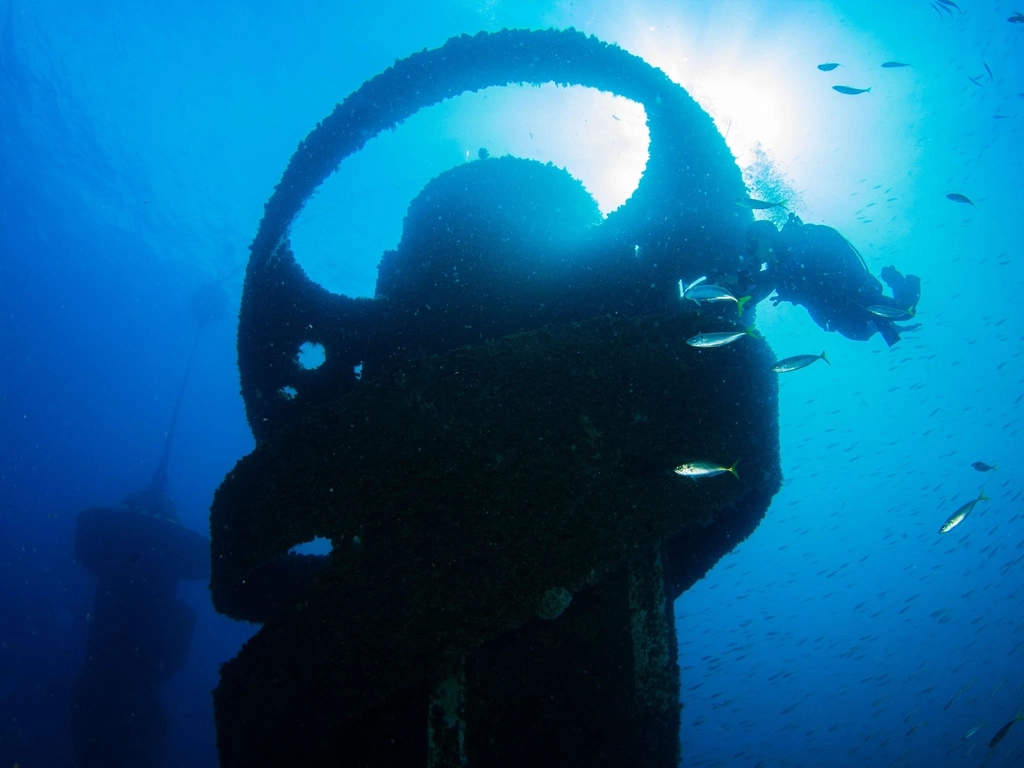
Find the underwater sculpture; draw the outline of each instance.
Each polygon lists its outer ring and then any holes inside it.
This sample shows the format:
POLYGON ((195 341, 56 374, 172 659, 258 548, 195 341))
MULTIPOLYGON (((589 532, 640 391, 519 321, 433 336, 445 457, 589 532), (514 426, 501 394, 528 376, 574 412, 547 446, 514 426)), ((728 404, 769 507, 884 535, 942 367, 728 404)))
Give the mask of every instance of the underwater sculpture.
POLYGON ((555 759, 562 765, 678 765, 679 685, 672 601, 755 528, 779 486, 777 387, 768 346, 751 338, 722 349, 697 350, 684 342, 696 332, 737 328, 734 315, 691 314, 677 296, 679 275, 737 269, 751 215, 733 202, 745 193, 739 171, 708 116, 664 74, 628 53, 573 31, 509 31, 458 38, 402 61, 352 94, 302 142, 266 208, 246 274, 238 341, 243 397, 258 447, 224 479, 211 510, 213 600, 218 611, 265 625, 223 669, 214 700, 222 765, 513 765, 555 759), (380 264, 376 299, 354 299, 329 293, 306 278, 289 250, 287 228, 317 184, 371 137, 430 103, 488 85, 554 82, 586 85, 633 98, 647 109, 651 142, 648 166, 632 199, 601 223, 591 197, 562 170, 513 158, 487 158, 434 178, 410 206, 401 243, 380 264), (740 466, 739 474, 695 482, 674 476, 673 467, 703 458, 740 466), (324 365, 304 371, 294 359, 306 341, 324 345, 324 365), (316 535, 332 539, 332 554, 319 558, 288 553, 316 535))

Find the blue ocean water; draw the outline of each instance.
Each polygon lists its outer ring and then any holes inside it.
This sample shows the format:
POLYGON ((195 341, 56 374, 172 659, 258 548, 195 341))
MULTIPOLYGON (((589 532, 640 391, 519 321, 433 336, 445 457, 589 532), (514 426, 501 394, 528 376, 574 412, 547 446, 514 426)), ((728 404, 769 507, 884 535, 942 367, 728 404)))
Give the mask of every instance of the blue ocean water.
MULTIPOLYGON (((1019 9, 1005 2, 636 2, 393 2, 354 7, 318 2, 224 6, 5 0, 0 16, 0 765, 71 766, 70 685, 81 671, 95 583, 71 553, 75 519, 84 507, 111 505, 148 483, 160 456, 182 375, 197 337, 198 347, 170 457, 169 490, 184 526, 206 533, 213 490, 254 444, 244 416, 234 344, 243 265, 265 203, 299 141, 351 91, 398 59, 459 34, 514 28, 575 27, 645 58, 687 89, 714 119, 742 168, 766 168, 803 221, 834 226, 858 248, 874 274, 890 263, 923 279, 916 329, 890 350, 879 337, 857 343, 820 329, 801 307, 762 303, 756 325, 779 357, 827 349, 829 360, 779 380, 783 485, 761 526, 675 604, 682 682, 682 764, 700 766, 1024 765, 1024 723, 990 749, 988 742, 1024 705, 1024 483, 1020 478, 1024 324, 1016 303, 1024 292, 1024 134, 1024 25, 1007 21, 1019 9), (231 300, 226 317, 201 331, 188 310, 192 295, 217 281, 231 300), (939 536, 941 522, 983 489, 988 497, 957 529, 939 536), (856 97, 835 92, 834 84, 872 90, 856 97), (973 470, 976 460, 999 466, 993 473, 973 470)), ((547 87, 482 90, 425 110, 344 163, 296 221, 292 241, 303 268, 324 287, 350 295, 371 296, 380 254, 398 242, 406 206, 429 179, 488 150, 562 165, 585 184, 606 215, 627 199, 644 171, 647 135, 639 105, 584 89, 547 87)), ((185 582, 178 593, 199 615, 188 660, 161 690, 170 718, 166 765, 216 765, 211 691, 219 668, 254 631, 214 613, 205 583, 185 582)))

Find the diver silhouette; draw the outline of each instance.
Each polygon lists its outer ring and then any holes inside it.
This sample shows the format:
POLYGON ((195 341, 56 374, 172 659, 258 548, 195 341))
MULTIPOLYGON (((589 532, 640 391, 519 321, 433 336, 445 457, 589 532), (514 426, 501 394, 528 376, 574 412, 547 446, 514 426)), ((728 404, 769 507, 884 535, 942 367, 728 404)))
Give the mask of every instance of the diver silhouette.
POLYGON ((833 228, 821 225, 805 224, 792 213, 780 233, 769 221, 757 221, 747 230, 748 258, 746 270, 739 275, 740 286, 748 288, 755 302, 767 297, 774 291, 773 304, 785 301, 804 306, 816 323, 826 331, 836 331, 853 340, 865 341, 878 332, 890 347, 899 340, 901 331, 912 330, 918 326, 898 326, 893 320, 912 318, 920 297, 921 282, 919 277, 912 275, 903 276, 893 265, 882 269, 881 276, 892 290, 893 297, 884 296, 882 282, 871 274, 859 252, 833 228))

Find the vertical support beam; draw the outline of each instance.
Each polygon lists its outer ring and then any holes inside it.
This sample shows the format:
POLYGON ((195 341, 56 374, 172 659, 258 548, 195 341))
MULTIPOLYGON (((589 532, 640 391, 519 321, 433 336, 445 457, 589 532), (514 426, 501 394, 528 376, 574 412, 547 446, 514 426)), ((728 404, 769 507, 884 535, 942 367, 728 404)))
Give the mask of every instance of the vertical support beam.
POLYGON ((466 765, 465 744, 465 661, 461 658, 453 674, 441 681, 431 693, 428 714, 428 747, 427 764, 428 768, 461 768, 466 765))
POLYGON ((654 548, 628 565, 629 604, 632 645, 635 699, 643 735, 642 742, 649 751, 647 765, 677 765, 679 760, 680 712, 680 685, 673 608, 666 595, 660 548, 654 548))

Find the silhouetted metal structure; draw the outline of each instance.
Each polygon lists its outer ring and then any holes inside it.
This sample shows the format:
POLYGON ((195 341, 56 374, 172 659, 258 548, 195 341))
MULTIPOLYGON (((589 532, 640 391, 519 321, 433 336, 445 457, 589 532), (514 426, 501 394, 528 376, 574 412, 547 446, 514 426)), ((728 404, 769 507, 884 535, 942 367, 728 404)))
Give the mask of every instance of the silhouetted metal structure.
POLYGON ((678 300, 678 277, 735 270, 752 215, 734 202, 746 194, 739 171, 711 120, 679 86, 635 56, 575 30, 466 35, 397 63, 353 93, 300 144, 266 208, 247 268, 238 339, 242 391, 257 446, 224 480, 211 509, 213 601, 220 612, 265 625, 224 668, 214 698, 222 765, 677 766, 680 700, 672 601, 755 528, 780 484, 776 387, 770 350, 757 339, 703 352, 685 344, 697 332, 737 327, 735 315, 694 314, 678 300), (332 294, 308 280, 291 253, 286 233, 307 198, 341 161, 381 131, 439 100, 493 85, 552 82, 590 86, 631 98, 645 106, 651 139, 649 164, 633 197, 603 222, 582 186, 558 168, 512 158, 486 158, 439 175, 410 206, 401 244, 382 258, 374 300, 332 294), (742 475, 695 483, 671 473, 683 460, 739 460, 742 475), (296 556, 290 549, 319 535, 331 539, 330 557, 296 556), (296 360, 304 342, 324 346, 324 365, 307 371, 296 360))
POLYGON ((159 697, 159 687, 185 662, 196 622, 195 611, 176 596, 178 581, 209 578, 209 539, 182 526, 166 490, 171 449, 186 387, 202 330, 221 316, 224 303, 212 298, 192 305, 199 328, 177 396, 159 464, 147 488, 126 497, 117 507, 86 509, 78 515, 74 557, 98 580, 89 625, 83 674, 72 685, 72 745, 78 768, 154 768, 163 764, 168 718, 159 697))

